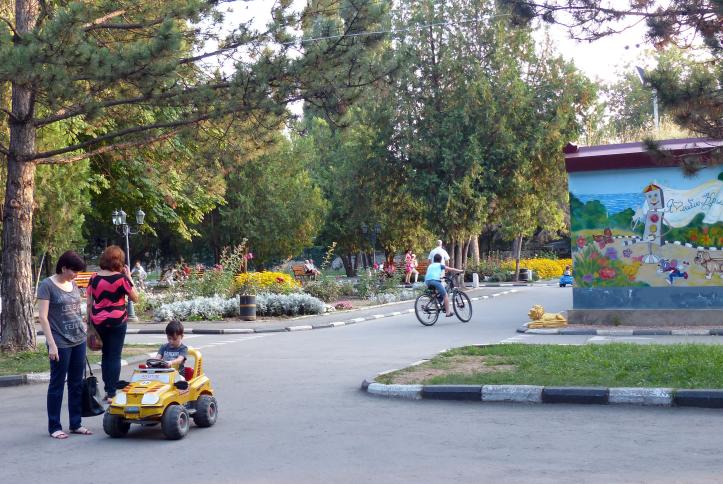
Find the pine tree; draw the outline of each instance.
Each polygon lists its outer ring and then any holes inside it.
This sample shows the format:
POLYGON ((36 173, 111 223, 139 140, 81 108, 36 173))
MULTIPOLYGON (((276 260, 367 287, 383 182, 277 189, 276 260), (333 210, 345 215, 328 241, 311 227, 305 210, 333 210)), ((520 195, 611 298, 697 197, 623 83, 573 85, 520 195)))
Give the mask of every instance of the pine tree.
MULTIPOLYGON (((11 105, 3 111, 9 126, 8 144, 0 147, 0 153, 7 158, 7 180, 3 214, 2 285, 1 347, 12 352, 35 347, 31 261, 32 222, 36 169, 39 164, 67 164, 88 158, 170 140, 190 133, 183 128, 200 125, 232 115, 242 120, 261 112, 283 116, 286 104, 324 90, 321 85, 337 91, 367 82, 373 70, 368 64, 355 64, 340 77, 333 60, 345 56, 351 45, 344 36, 326 51, 325 62, 313 64, 291 54, 299 43, 292 33, 302 20, 289 9, 289 1, 274 5, 272 25, 263 33, 244 23, 227 36, 219 39, 221 16, 214 0, 126 0, 58 2, 15 0, 14 18, 4 18, 0 32, 0 82, 11 85, 11 105), (37 144, 38 133, 62 122, 83 122, 89 129, 75 131, 73 141, 45 147, 37 144), (233 73, 210 72, 203 63, 223 56, 233 62, 233 73), (219 48, 206 50, 204 41, 216 40, 219 48), (109 119, 127 120, 116 124, 109 119)), ((372 1, 344 2, 347 29, 353 29, 357 20, 367 22, 369 16, 354 16, 356 9, 368 11, 372 1)))

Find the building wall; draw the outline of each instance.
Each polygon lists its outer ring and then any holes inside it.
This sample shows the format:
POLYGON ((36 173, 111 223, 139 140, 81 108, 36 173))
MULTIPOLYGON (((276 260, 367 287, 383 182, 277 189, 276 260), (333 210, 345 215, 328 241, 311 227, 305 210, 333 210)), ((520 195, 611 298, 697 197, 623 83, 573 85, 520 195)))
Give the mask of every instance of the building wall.
POLYGON ((692 177, 685 177, 679 167, 656 167, 569 172, 573 266, 575 281, 573 309, 714 309, 723 308, 723 167, 710 167, 702 170, 692 177))

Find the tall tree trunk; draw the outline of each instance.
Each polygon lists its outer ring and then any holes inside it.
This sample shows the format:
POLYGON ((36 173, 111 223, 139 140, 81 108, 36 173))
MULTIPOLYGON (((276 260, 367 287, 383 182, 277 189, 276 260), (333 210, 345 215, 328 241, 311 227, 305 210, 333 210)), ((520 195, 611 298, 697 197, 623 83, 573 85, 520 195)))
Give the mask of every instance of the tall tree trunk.
POLYGON ((520 258, 523 239, 522 235, 514 238, 512 251, 515 258, 515 268, 514 281, 519 281, 520 258))
MULTIPOLYGON (((9 118, 10 135, 5 199, 3 213, 2 262, 2 280, 0 286, 2 297, 2 312, 0 318, 0 348, 11 352, 35 349, 36 343, 33 309, 34 303, 32 280, 32 224, 36 163, 25 161, 35 153, 36 131, 33 123, 34 107, 34 94, 26 85, 12 84, 12 114, 9 118)), ((16 37, 13 42, 20 43, 22 35, 33 29, 38 16, 38 0, 15 0, 16 37)))
POLYGON ((470 243, 471 238, 468 238, 465 242, 462 251, 461 265, 460 268, 465 268, 467 267, 468 255, 470 247, 471 241, 470 243))
POLYGON ((458 269, 462 269, 462 249, 463 245, 462 241, 458 240, 457 240, 455 245, 454 252, 454 256, 455 262, 454 267, 458 269))
POLYGON ((340 257, 342 261, 347 277, 352 277, 356 275, 354 266, 352 263, 352 254, 342 254, 340 257))
POLYGON ((480 264, 480 254, 479 235, 474 235, 471 240, 471 250, 472 264, 476 267, 480 264))
POLYGON ((451 267, 456 267, 455 264, 455 250, 456 244, 454 239, 452 239, 447 245, 447 253, 448 253, 450 257, 449 264, 451 267))

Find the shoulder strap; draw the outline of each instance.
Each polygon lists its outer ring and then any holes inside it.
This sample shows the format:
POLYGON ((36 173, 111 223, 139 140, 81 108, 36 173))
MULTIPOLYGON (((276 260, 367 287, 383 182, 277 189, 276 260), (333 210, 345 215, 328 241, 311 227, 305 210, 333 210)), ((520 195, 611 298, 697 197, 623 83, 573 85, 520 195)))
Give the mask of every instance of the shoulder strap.
POLYGON ((93 376, 92 368, 86 355, 86 362, 88 370, 89 375, 92 376, 93 376))

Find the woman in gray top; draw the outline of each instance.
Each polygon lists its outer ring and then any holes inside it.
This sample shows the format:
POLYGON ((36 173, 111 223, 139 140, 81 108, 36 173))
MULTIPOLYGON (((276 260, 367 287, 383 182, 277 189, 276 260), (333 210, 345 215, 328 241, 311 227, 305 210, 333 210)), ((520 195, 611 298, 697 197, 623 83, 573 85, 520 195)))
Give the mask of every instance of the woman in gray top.
POLYGON ((81 310, 81 295, 74 280, 78 272, 85 270, 85 263, 79 255, 72 251, 67 251, 60 256, 56 266, 56 274, 42 281, 38 287, 39 319, 46 341, 50 363, 50 379, 47 396, 48 428, 50 436, 56 439, 66 439, 69 435, 63 431, 60 416, 65 382, 67 376, 69 424, 70 433, 86 435, 92 435, 90 431, 81 425, 82 399, 82 384, 86 353, 86 326, 83 320, 81 310))

